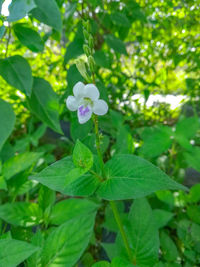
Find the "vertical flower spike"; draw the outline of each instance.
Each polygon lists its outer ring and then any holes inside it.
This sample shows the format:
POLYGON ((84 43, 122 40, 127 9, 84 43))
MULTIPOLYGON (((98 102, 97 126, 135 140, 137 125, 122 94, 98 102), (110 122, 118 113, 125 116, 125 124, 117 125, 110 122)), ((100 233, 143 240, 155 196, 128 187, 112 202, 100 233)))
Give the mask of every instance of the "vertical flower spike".
POLYGON ((99 99, 100 94, 98 88, 93 84, 89 84, 85 85, 81 82, 77 82, 73 88, 73 92, 74 96, 68 96, 66 103, 67 108, 72 111, 77 111, 78 120, 80 124, 84 124, 86 122, 91 118, 92 114, 93 113, 97 115, 104 115, 108 112, 108 107, 107 103, 103 100, 99 99))

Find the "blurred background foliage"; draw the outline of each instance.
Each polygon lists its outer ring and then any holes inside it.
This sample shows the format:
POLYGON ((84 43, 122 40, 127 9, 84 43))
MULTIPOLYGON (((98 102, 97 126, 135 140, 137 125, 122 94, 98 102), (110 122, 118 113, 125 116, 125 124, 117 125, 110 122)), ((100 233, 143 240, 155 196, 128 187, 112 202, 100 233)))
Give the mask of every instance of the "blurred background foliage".
MULTIPOLYGON (((1 202, 20 200, 34 201, 38 196, 39 185, 27 179, 32 172, 37 172, 56 160, 71 153, 75 141, 79 139, 95 153, 95 136, 91 133, 92 125, 90 121, 84 125, 79 125, 75 114, 66 110, 65 99, 71 94, 74 83, 85 80, 76 68, 77 57, 86 60, 83 50, 84 38, 81 21, 88 19, 91 26, 95 49, 94 58, 96 65, 96 83, 101 95, 109 104, 109 114, 100 119, 100 128, 103 135, 101 147, 106 161, 115 153, 127 153, 139 155, 151 161, 174 179, 192 188, 189 194, 177 192, 173 194, 169 191, 159 192, 149 197, 149 201, 157 219, 161 232, 160 238, 161 246, 161 263, 156 267, 169 266, 199 266, 200 262, 200 186, 200 126, 199 122, 200 86, 200 0, 120 0, 94 0, 74 1, 56 0, 61 15, 58 19, 46 18, 35 7, 34 1, 22 0, 5 1, 0 0, 0 11, 2 6, 0 26, 0 59, 18 55, 23 56, 31 67, 33 76, 45 79, 52 87, 51 95, 55 105, 47 104, 48 113, 54 110, 55 120, 50 121, 32 105, 30 99, 23 92, 7 83, 0 72, 0 98, 10 103, 16 115, 14 131, 0 152, 1 163, 6 163, 3 171, 7 178, 7 183, 0 178, 1 202), (5 8, 11 2, 8 15, 5 8), (23 166, 24 158, 30 163, 23 166), (10 173, 10 165, 14 166, 10 173)), ((115 232, 116 225, 111 219, 109 207, 104 215, 99 217, 99 225, 96 230, 97 237, 101 236, 102 231, 115 232)), ((93 243, 82 259, 83 266, 88 266, 98 258, 104 258, 99 244, 93 243)), ((15 238, 29 240, 30 231, 15 222, 12 233, 15 238)), ((112 249, 104 244, 104 249, 110 258, 112 249)), ((121 207, 121 213, 126 219, 126 215, 121 207)), ((0 212, 0 218, 7 220, 0 212)), ((62 197, 58 194, 58 199, 62 197)))

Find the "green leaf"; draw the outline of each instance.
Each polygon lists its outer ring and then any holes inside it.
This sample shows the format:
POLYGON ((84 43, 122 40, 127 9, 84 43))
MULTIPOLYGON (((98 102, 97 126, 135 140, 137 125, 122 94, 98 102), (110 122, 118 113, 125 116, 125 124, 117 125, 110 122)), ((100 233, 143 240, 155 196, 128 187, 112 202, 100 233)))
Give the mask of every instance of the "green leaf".
POLYGON ((74 148, 73 153, 73 161, 75 166, 80 168, 84 168, 86 170, 90 170, 93 165, 93 155, 89 149, 83 144, 78 140, 77 141, 74 148))
POLYGON ((97 50, 99 51, 96 51, 94 55, 94 59, 97 65, 104 68, 110 68, 111 64, 111 60, 108 54, 107 55, 104 51, 100 50, 97 50))
POLYGON ((93 202, 86 199, 80 199, 72 198, 70 199, 64 200, 57 203, 52 209, 52 211, 50 217, 50 223, 52 224, 59 225, 65 222, 78 217, 83 217, 89 215, 87 214, 92 214, 97 211, 98 206, 97 204, 93 202))
POLYGON ((32 15, 38 20, 54 28, 55 30, 60 31, 61 31, 62 27, 62 23, 61 14, 57 4, 55 0, 34 0, 36 5, 37 5, 37 8, 33 9, 31 12, 32 15))
POLYGON ((33 82, 31 69, 28 63, 22 56, 16 55, 12 56, 5 59, 1 59, 0 62, 0 75, 12 86, 20 90, 24 93, 29 96, 31 95, 32 84, 33 82))
MULTIPOLYGON (((126 260, 122 258, 118 257, 114 258, 113 259, 110 266, 113 267, 120 267, 124 266, 129 267, 133 267, 133 264, 132 264, 126 260)), ((137 267, 135 264, 134 267, 137 267)))
POLYGON ((191 152, 185 152, 184 155, 186 161, 189 167, 191 167, 197 170, 198 171, 200 171, 200 148, 198 147, 192 147, 190 151, 191 152))
POLYGON ((129 27, 131 26, 130 22, 126 16, 126 15, 121 12, 115 12, 110 15, 111 17, 111 19, 115 25, 125 27, 129 27))
POLYGON ((12 267, 17 266, 21 263, 31 255, 39 249, 39 248, 32 245, 26 242, 21 241, 12 239, 4 239, 0 240, 0 266, 5 267, 12 267))
POLYGON ((104 199, 110 200, 114 200, 131 199, 136 198, 143 197, 152 193, 158 190, 170 189, 175 190, 186 190, 186 187, 182 186, 171 179, 164 173, 158 168, 149 162, 139 157, 132 155, 117 155, 106 163, 105 167, 107 176, 107 180, 103 181, 97 191, 98 196, 104 199))
MULTIPOLYGON (((39 250, 37 251, 30 256, 27 261, 28 265, 28 267, 33 267, 40 266, 41 254, 41 250, 39 250)), ((43 247, 44 243, 44 239, 41 231, 39 230, 32 236, 31 241, 31 243, 37 247, 43 247)))
POLYGON ((18 226, 26 227, 30 227, 36 225, 38 225, 41 221, 42 216, 42 212, 38 205, 39 204, 34 203, 22 202, 17 202, 13 203, 9 203, 2 205, 0 205, 0 218, 8 223, 18 226))
POLYGON ((48 208, 52 206, 54 203, 56 199, 56 196, 55 191, 52 190, 47 187, 43 186, 41 186, 39 191, 38 198, 38 203, 40 208, 44 211, 48 208))
POLYGON ((191 205, 193 206, 188 206, 187 209, 187 214, 188 216, 191 220, 192 221, 198 224, 200 224, 200 206, 198 205, 191 205))
POLYGON ((28 27, 21 23, 17 23, 19 24, 15 24, 13 28, 15 33, 15 34, 19 40, 24 46, 28 47, 31 51, 36 52, 42 52, 44 49, 44 43, 39 34, 34 30, 28 27))
POLYGON ((43 170, 39 173, 35 175, 30 177, 31 179, 36 180, 50 188, 56 191, 58 191, 64 194, 72 196, 88 196, 93 194, 99 184, 99 179, 87 173, 83 175, 83 171, 75 167, 71 157, 66 157, 61 160, 56 162, 43 170))
POLYGON ((43 153, 31 152, 25 152, 9 159, 4 163, 3 168, 3 174, 4 178, 9 179, 15 175, 29 168, 40 159, 43 153))
POLYGON ((194 203, 196 203, 200 201, 200 182, 199 184, 195 184, 195 185, 191 187, 190 191, 187 197, 189 202, 194 203))
MULTIPOLYGON (((134 262, 141 267, 145 266, 149 267, 154 265, 158 258, 159 246, 159 242, 158 231, 153 217, 151 208, 149 204, 146 199, 138 199, 134 201, 134 202, 129 213, 129 223, 126 227, 126 231, 128 240, 131 245, 133 256, 134 262)), ((121 255, 126 255, 126 252, 122 242, 121 241, 121 237, 119 232, 116 243, 120 252, 121 250, 121 255)))
POLYGON ((163 231, 162 231, 160 236, 160 240, 162 251, 164 258, 168 261, 176 261, 176 260, 178 256, 178 252, 177 248, 175 244, 168 234, 167 234, 163 231))
POLYGON ((8 21, 13 22, 21 19, 26 16, 27 13, 31 10, 36 7, 34 0, 12 0, 12 2, 9 6, 9 12, 8 21))
POLYGON ((10 104, 1 99, 0 100, 0 123, 1 127, 0 142, 0 150, 11 133, 14 127, 15 123, 15 113, 14 113, 10 104))
POLYGON ((56 228, 54 231, 52 231, 45 242, 42 252, 41 257, 41 265, 50 267, 57 266, 57 267, 61 266, 65 266, 72 267, 78 260, 86 248, 89 242, 93 229, 95 216, 90 214, 90 215, 82 217, 72 221, 72 220, 65 223, 56 228))
POLYGON ((59 118, 59 104, 57 95, 53 90, 50 84, 45 80, 41 78, 37 78, 35 77, 34 79, 31 97, 30 96, 29 102, 30 108, 33 113, 51 128, 57 132, 62 134, 62 131, 60 127, 59 118))
POLYGON ((183 135, 185 137, 189 139, 195 136, 196 133, 199 128, 199 122, 198 117, 190 117, 188 118, 184 118, 179 121, 176 126, 176 132, 175 132, 177 136, 177 141, 179 135, 183 135))
POLYGON ((159 209, 155 209, 154 211, 153 209, 153 214, 155 222, 157 226, 157 228, 161 228, 165 226, 166 226, 167 223, 173 218, 174 214, 168 211, 159 209))
POLYGON ((109 262, 105 261, 98 261, 100 262, 96 262, 96 263, 91 266, 93 267, 110 267, 111 266, 109 262))
POLYGON ((153 129, 148 128, 147 127, 143 133, 142 132, 142 137, 144 141, 144 142, 140 150, 141 155, 148 158, 152 158, 156 157, 160 155, 167 150, 171 146, 172 140, 171 138, 172 132, 171 128, 165 126, 161 126, 153 129))
POLYGON ((123 125, 122 126, 118 128, 116 144, 116 150, 118 154, 132 154, 134 150, 133 139, 131 134, 129 130, 123 125))
POLYGON ((109 47, 113 49, 115 52, 119 52, 118 53, 127 55, 127 53, 126 48, 124 44, 121 40, 117 38, 113 35, 110 34, 105 36, 105 40, 109 47))
POLYGON ((91 130, 92 128, 92 121, 90 120, 84 124, 80 124, 77 119, 76 117, 76 120, 72 120, 70 124, 70 134, 73 140, 76 141, 78 139, 82 140, 86 138, 91 130))
POLYGON ((7 190, 7 185, 5 180, 3 176, 0 175, 0 190, 7 190))

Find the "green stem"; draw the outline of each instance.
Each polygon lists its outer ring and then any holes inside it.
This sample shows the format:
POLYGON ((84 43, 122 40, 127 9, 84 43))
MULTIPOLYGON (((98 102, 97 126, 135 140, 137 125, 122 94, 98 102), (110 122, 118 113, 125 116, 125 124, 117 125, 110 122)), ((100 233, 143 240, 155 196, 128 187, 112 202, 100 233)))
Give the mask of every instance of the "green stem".
POLYGON ((110 201, 110 205, 111 207, 116 221, 122 237, 125 247, 129 257, 130 261, 133 262, 133 258, 131 249, 130 248, 126 234, 124 229, 123 224, 121 220, 120 215, 117 209, 116 203, 114 201, 110 201))
POLYGON ((99 160, 101 167, 103 179, 106 179, 106 175, 105 172, 103 159, 100 148, 100 139, 98 125, 98 119, 97 115, 94 115, 93 119, 95 128, 96 142, 96 147, 99 160))
MULTIPOLYGON (((112 209, 115 219, 122 237, 127 253, 129 258, 131 262, 133 262, 133 258, 132 254, 128 241, 123 225, 121 220, 120 215, 117 209, 117 207, 114 201, 110 201, 110 205, 112 209)), ((99 161, 100 161, 103 178, 106 179, 105 171, 104 166, 103 158, 100 149, 100 139, 98 125, 98 118, 95 114, 93 118, 95 128, 96 140, 96 147, 98 155, 99 161)))

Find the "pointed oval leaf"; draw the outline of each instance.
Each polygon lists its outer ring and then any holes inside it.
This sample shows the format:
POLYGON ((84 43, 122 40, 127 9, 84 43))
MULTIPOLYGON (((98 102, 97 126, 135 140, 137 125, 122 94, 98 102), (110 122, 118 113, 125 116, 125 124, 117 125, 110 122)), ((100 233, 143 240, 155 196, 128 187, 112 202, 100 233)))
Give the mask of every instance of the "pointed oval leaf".
POLYGON ((62 27, 62 23, 61 14, 57 4, 55 0, 34 0, 36 5, 37 5, 37 8, 33 9, 31 12, 34 17, 38 20, 54 28, 55 30, 60 31, 61 31, 62 27))
POLYGON ((11 4, 9 6, 9 12, 8 21, 13 22, 21 19, 26 16, 27 13, 31 10, 36 7, 34 0, 12 0, 11 4))
POLYGON ((14 113, 10 104, 6 102, 1 99, 0 100, 0 125, 1 129, 0 138, 0 150, 7 139, 11 133, 14 127, 15 121, 15 113, 14 113))
POLYGON ((29 168, 35 163, 39 160, 43 153, 31 152, 25 152, 21 154, 19 154, 17 155, 11 158, 10 158, 6 161, 5 162, 3 166, 3 170, 2 170, 4 178, 9 179, 15 175, 29 168))
MULTIPOLYGON (((125 228, 130 246, 132 248, 132 252, 133 260, 134 264, 139 266, 144 267, 154 266, 158 258, 159 246, 159 241, 158 230, 153 217, 151 208, 149 204, 146 199, 136 199, 131 207, 129 214, 128 223, 125 228)), ((127 254, 123 245, 121 241, 121 236, 119 232, 118 234, 116 242, 119 255, 123 256, 127 254)))
POLYGON ((24 46, 28 47, 31 51, 36 52, 42 52, 44 48, 44 43, 42 39, 38 33, 34 30, 28 27, 21 23, 17 23, 19 24, 15 24, 13 28, 15 33, 15 34, 19 40, 24 46))
POLYGON ((37 225, 41 222, 42 216, 42 211, 36 203, 20 202, 17 202, 13 203, 9 203, 2 205, 0 205, 0 218, 8 223, 12 224, 17 226, 28 227, 35 225, 37 225))
POLYGON ((66 157, 61 160, 54 163, 43 170, 39 173, 35 175, 30 177, 30 179, 36 180, 48 187, 56 191, 58 191, 64 194, 72 196, 88 196, 93 194, 97 188, 99 184, 99 179, 87 173, 85 174, 82 170, 75 167, 73 161, 71 157, 66 157))
POLYGON ((39 248, 32 245, 26 242, 21 241, 12 239, 3 239, 1 240, 0 241, 0 266, 4 267, 12 267, 17 266, 35 252, 39 249, 39 248))
POLYGON ((53 224, 58 225, 68 221, 69 220, 79 217, 82 217, 89 214, 96 212, 98 205, 95 203, 86 199, 70 198, 72 199, 68 199, 58 202, 52 209, 50 217, 50 223, 53 224))
POLYGON ((77 141, 74 148, 73 153, 73 161, 75 165, 76 166, 80 168, 84 168, 84 169, 88 170, 92 167, 93 163, 93 155, 89 148, 88 148, 82 143, 78 140, 77 141))
POLYGON ((12 86, 20 90, 27 95, 30 96, 31 94, 32 85, 33 81, 32 76, 32 72, 29 63, 22 56, 17 55, 13 56, 12 56, 5 59, 1 59, 0 62, 0 75, 12 86))
POLYGON ((90 215, 80 218, 69 221, 61 225, 51 232, 46 241, 43 248, 41 256, 41 260, 42 266, 46 266, 51 267, 55 266, 60 267, 66 266, 71 267, 77 262, 87 246, 91 237, 93 229, 94 223, 95 214, 91 215, 90 215))
POLYGON ((59 104, 57 95, 53 90, 50 84, 45 80, 41 78, 34 77, 32 92, 30 99, 28 100, 31 111, 40 119, 45 123, 51 128, 57 132, 62 134, 62 132, 59 121, 59 104))
POLYGON ((186 190, 186 187, 185 187, 171 179, 163 172, 158 168, 149 162, 139 157, 132 155, 117 155, 110 160, 106 164, 107 179, 101 184, 97 191, 97 193, 101 198, 109 200, 114 200, 131 199, 143 197, 152 193, 159 190, 169 189, 176 190, 186 190))

